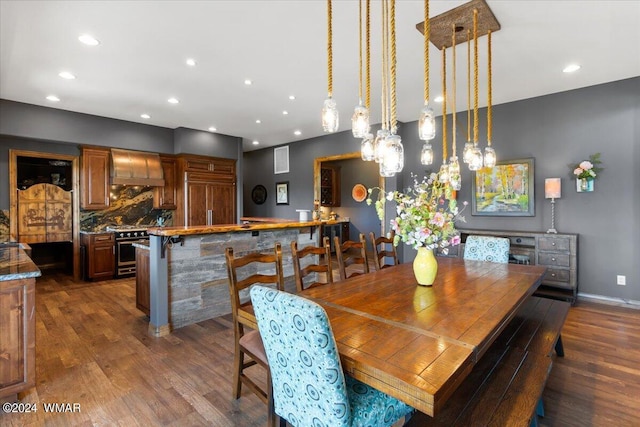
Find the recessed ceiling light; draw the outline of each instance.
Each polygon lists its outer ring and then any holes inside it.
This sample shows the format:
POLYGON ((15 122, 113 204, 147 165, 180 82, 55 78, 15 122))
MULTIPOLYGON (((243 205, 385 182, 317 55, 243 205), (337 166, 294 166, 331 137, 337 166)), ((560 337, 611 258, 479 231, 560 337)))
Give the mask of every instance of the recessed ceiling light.
POLYGON ((171 98, 170 98, 166 101, 172 104, 178 104, 179 102, 179 100, 173 97, 171 98))
POLYGON ((576 71, 580 69, 581 67, 580 65, 576 64, 571 64, 567 66, 563 69, 564 74, 565 73, 571 73, 576 71))
POLYGON ((255 140, 251 143, 254 145, 259 145, 259 141, 255 140))
POLYGON ((189 57, 186 61, 186 63, 187 65, 192 67, 196 65, 196 61, 194 59, 190 58, 189 57))
POLYGON ((294 135, 299 136, 300 136, 302 132, 298 130, 296 130, 295 132, 294 130, 294 135))
POLYGON ((285 110, 281 113, 284 115, 288 115, 289 114, 288 111, 285 110))
POLYGON ((434 100, 434 102, 440 103, 443 102, 444 99, 443 96, 437 96, 434 100))
POLYGON ((140 115, 141 118, 145 119, 149 119, 152 117, 148 114, 144 113, 140 115))
POLYGON ((217 128, 212 126, 211 128, 210 126, 208 130, 212 132, 218 131, 217 130, 217 128))
POLYGON ((50 95, 46 97, 46 99, 52 102, 59 102, 60 100, 61 99, 54 95, 50 95))
POLYGON ((100 44, 100 42, 92 36, 88 34, 82 34, 79 38, 78 37, 79 41, 87 45, 91 46, 95 46, 99 44, 100 44))
POLYGON ((289 98, 290 100, 294 100, 297 98, 293 95, 290 95, 289 98))
POLYGON ((77 77, 71 73, 67 71, 64 71, 59 73, 59 77, 69 80, 75 79, 77 77))
POLYGON ((255 122, 255 123, 260 124, 261 122, 260 118, 259 120, 258 118, 255 122))
POLYGON ((244 82, 245 85, 252 85, 252 80, 248 79, 245 79, 244 82))

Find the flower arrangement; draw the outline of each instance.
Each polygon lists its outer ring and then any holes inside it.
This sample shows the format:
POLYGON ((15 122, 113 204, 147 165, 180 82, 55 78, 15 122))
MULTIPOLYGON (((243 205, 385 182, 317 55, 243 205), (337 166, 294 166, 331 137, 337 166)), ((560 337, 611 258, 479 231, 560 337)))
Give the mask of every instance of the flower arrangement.
POLYGON ((585 160, 581 162, 577 165, 569 165, 573 171, 573 175, 578 179, 595 179, 598 175, 602 169, 597 165, 601 164, 600 153, 595 154, 590 156, 589 160, 585 160))
POLYGON ((393 244, 397 245, 400 240, 416 249, 420 247, 425 247, 430 250, 441 247, 444 253, 448 253, 448 247, 460 244, 460 237, 454 226, 456 220, 466 221, 464 217, 460 215, 468 203, 464 201, 462 210, 459 209, 450 186, 439 181, 438 174, 432 173, 428 178, 424 177, 421 182, 413 175, 414 185, 404 193, 397 191, 388 192, 385 196, 378 187, 368 189, 368 197, 366 201, 368 205, 372 204, 371 194, 377 189, 379 194, 375 204, 376 211, 380 219, 384 219, 384 206, 386 201, 395 201, 397 217, 390 221, 391 227, 396 234, 393 244))

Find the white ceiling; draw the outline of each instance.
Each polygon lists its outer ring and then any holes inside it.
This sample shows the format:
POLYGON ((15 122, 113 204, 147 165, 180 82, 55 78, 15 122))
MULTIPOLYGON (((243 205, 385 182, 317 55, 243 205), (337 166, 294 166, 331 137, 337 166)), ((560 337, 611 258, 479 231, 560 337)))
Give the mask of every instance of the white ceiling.
MULTIPOLYGON (((247 1, 0 1, 0 98, 171 128, 182 127, 205 130, 214 125, 219 133, 243 137, 245 151, 323 135, 319 114, 326 94, 326 4, 325 0, 247 1), (78 42, 79 34, 90 33, 102 42, 98 47, 88 47, 78 42), (76 80, 65 80, 57 76, 63 70, 76 74, 76 80), (53 93, 62 100, 53 104, 44 98, 53 93), (195 57, 197 67, 187 67, 184 60, 195 57), (180 99, 178 106, 167 103, 169 96, 180 99), (143 112, 153 116, 148 121, 139 117, 143 112), (254 85, 245 86, 244 79, 253 79, 254 85), (252 140, 261 141, 258 147, 251 145, 252 140), (301 130, 302 136, 294 136, 294 130, 301 130)), ((487 0, 503 29, 493 34, 493 103, 498 104, 632 77, 640 75, 640 1, 589 1, 567 0, 527 1, 487 0), (568 63, 578 63, 583 67, 574 74, 561 73, 568 63)), ((422 36, 414 27, 423 20, 423 1, 397 0, 398 90, 398 121, 416 121, 423 102, 423 74, 422 36)), ((333 0, 334 95, 341 113, 340 131, 350 128, 350 117, 358 99, 358 0, 333 0)), ((380 122, 380 1, 372 3, 372 122, 380 122)), ((458 110, 466 110, 466 44, 458 45, 458 110)), ((431 45, 431 97, 441 93, 441 52, 431 45)), ((480 107, 486 104, 486 36, 480 43, 480 107)), ((464 3, 456 0, 431 0, 431 17, 464 3)))

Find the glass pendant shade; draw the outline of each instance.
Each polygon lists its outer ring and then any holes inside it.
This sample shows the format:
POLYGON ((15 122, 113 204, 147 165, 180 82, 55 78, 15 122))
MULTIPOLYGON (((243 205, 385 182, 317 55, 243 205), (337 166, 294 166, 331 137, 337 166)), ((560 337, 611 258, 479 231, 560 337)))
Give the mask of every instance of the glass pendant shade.
POLYGON ((420 160, 422 165, 430 165, 433 163, 434 157, 433 149, 430 143, 424 143, 423 147, 422 147, 420 160))
POLYGON ((469 142, 467 142, 464 147, 463 154, 463 162, 467 164, 471 161, 471 157, 472 151, 474 147, 473 143, 469 142))
POLYGON ((452 189, 457 191, 461 189, 461 182, 460 167, 457 155, 450 158, 449 171, 449 178, 450 184, 452 189))
POLYGON ((322 124, 324 132, 328 132, 332 133, 337 131, 339 126, 339 114, 337 108, 336 102, 330 97, 324 101, 322 112, 322 124))
POLYGON ((367 161, 373 161, 375 158, 374 143, 374 139, 373 135, 369 133, 363 139, 361 143, 361 156, 362 160, 367 161))
POLYGON ((435 116, 434 111, 427 104, 421 111, 419 122, 419 139, 427 141, 431 140, 435 138, 436 131, 435 116))
POLYGON ((496 164, 496 154, 495 150, 491 147, 487 146, 484 151, 484 166, 489 168, 493 168, 496 164))
POLYGON ((479 170, 482 169, 483 165, 483 158, 482 151, 476 146, 475 144, 471 152, 469 164, 469 169, 473 171, 479 170))
POLYGON ((449 172, 449 168, 448 164, 445 163, 441 165, 441 166, 438 177, 439 177, 439 181, 442 183, 448 183, 450 180, 449 172))
POLYGON ((380 164, 380 175, 383 177, 391 177, 402 171, 404 164, 404 151, 400 136, 396 135, 390 135, 385 140, 380 143, 384 145, 383 155, 380 164))
POLYGON ((353 117, 352 115, 352 133, 355 138, 364 138, 368 134, 370 130, 369 113, 368 109, 362 105, 355 106, 353 117))
POLYGON ((374 146, 374 159, 376 163, 380 163, 382 159, 385 146, 383 143, 390 134, 390 132, 386 129, 381 129, 377 131, 376 137, 373 144, 374 146))

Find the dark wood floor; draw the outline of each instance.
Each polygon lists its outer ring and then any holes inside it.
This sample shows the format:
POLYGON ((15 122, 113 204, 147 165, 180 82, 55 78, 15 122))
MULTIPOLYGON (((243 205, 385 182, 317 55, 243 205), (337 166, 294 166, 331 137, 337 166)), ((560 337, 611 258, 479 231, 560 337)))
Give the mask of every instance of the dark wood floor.
MULTIPOLYGON (((37 387, 19 395, 21 401, 37 405, 37 412, 26 414, 0 414, 0 426, 155 425, 180 426, 261 426, 266 424, 266 409, 263 403, 247 390, 237 402, 231 398, 232 333, 228 316, 181 328, 165 338, 152 338, 147 335, 147 318, 134 307, 134 280, 118 280, 94 283, 73 283, 67 276, 49 274, 37 280, 37 310, 36 343, 37 387), (80 412, 45 412, 44 403, 80 403, 80 412)), ((640 426, 640 311, 598 304, 581 302, 571 310, 563 331, 566 358, 555 361, 544 395, 546 414, 542 426, 640 426)), ((253 377, 263 382, 264 376, 259 367, 254 367, 253 377)))

